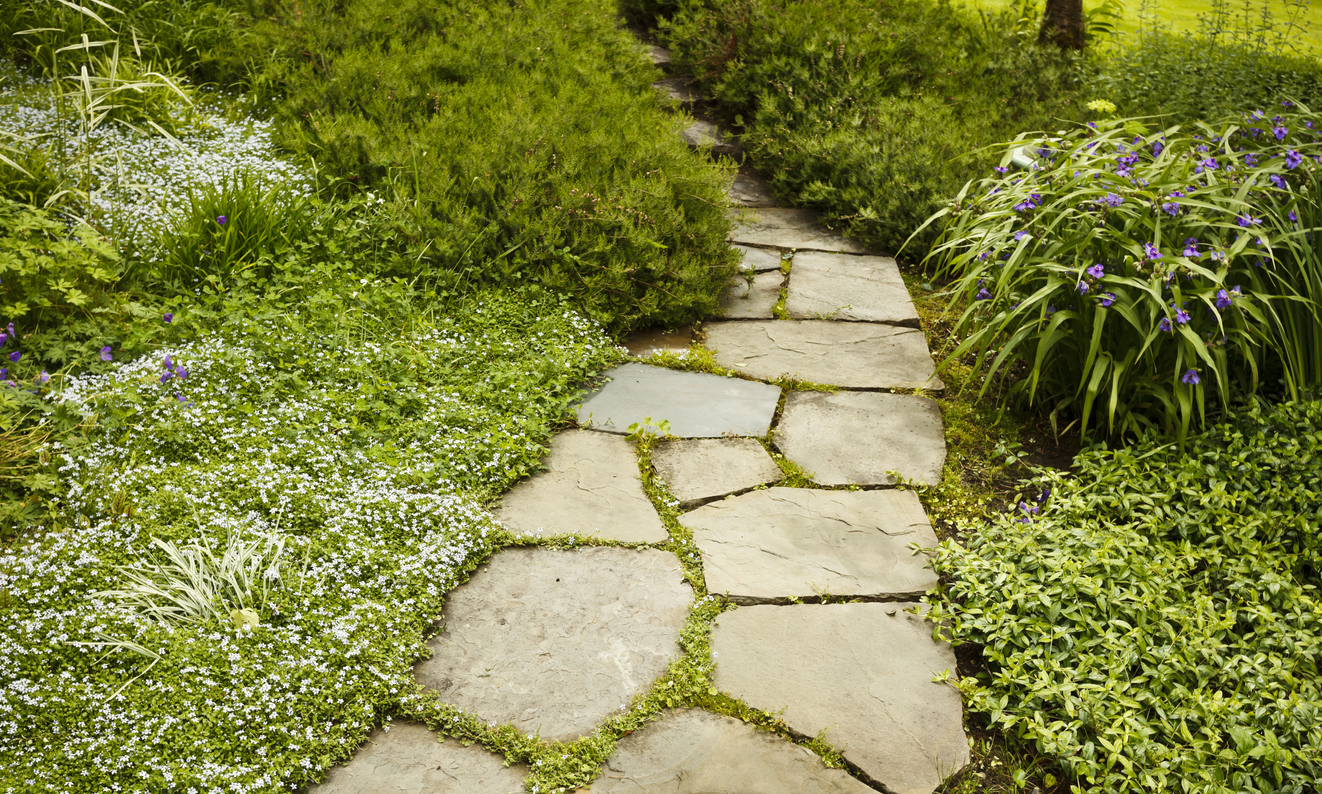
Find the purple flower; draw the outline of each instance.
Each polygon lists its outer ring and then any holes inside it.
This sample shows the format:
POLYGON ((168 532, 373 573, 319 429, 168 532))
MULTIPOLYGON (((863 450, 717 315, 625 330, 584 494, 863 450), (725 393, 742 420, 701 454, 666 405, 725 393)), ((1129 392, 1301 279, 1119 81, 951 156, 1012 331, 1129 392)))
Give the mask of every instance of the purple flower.
POLYGON ((1289 220, 1297 222, 1298 219, 1297 212, 1293 210, 1288 212, 1288 216, 1289 220))
POLYGON ((160 378, 160 382, 163 384, 167 383, 173 376, 171 372, 166 371, 161 374, 160 378))
POLYGON ((1288 169, 1293 169, 1301 165, 1303 161, 1302 156, 1295 150, 1288 150, 1285 156, 1285 164, 1288 169))
POLYGON ((1278 174, 1270 174, 1269 177, 1270 181, 1279 189, 1285 190, 1287 184, 1284 178, 1278 174))
POLYGON ((1156 260, 1162 258, 1162 255, 1156 247, 1151 243, 1144 243, 1144 255, 1147 260, 1156 260))
POLYGON ((1020 241, 1031 236, 1027 231, 1021 231, 1014 233, 1014 241, 1020 241))
POLYGON ((1162 209, 1172 216, 1177 216, 1180 211, 1180 204, 1173 202, 1168 202, 1161 205, 1162 209))
POLYGON ((6 344, 8 340, 8 335, 0 331, 0 347, 6 344))
POLYGON ((173 368, 174 364, 170 355, 166 355, 163 362, 164 368, 168 370, 173 368))
POLYGON ((186 379, 189 373, 182 365, 174 367, 173 373, 175 377, 181 380, 186 379))
POLYGON ((1112 305, 1116 299, 1115 293, 1106 292, 1099 295, 1101 307, 1108 307, 1112 305))
POLYGON ((100 351, 100 359, 107 362, 113 360, 112 349, 110 346, 103 346, 100 351))
POLYGON ((1237 225, 1242 228, 1246 228, 1252 225, 1257 225, 1261 224, 1261 219, 1257 219, 1246 213, 1243 215, 1237 216, 1237 225))
POLYGON ((1275 138, 1279 141, 1283 141, 1288 134, 1288 128, 1278 125, 1273 128, 1272 132, 1275 138))
POLYGON ((163 319, 165 323, 171 323, 173 319, 174 315, 171 313, 164 313, 163 319))
POLYGON ((1152 146, 1154 156, 1159 156, 1165 148, 1162 141, 1158 140, 1153 143, 1152 146))
POLYGON ((1246 166, 1253 167, 1257 165, 1258 159, 1256 155, 1252 152, 1248 152, 1243 155, 1243 161, 1246 166))
POLYGON ((1221 289, 1217 292, 1215 304, 1218 309, 1225 309, 1230 307, 1233 302, 1229 293, 1225 289, 1221 289))
POLYGON ((1159 331, 1168 332, 1172 330, 1172 326, 1171 322, 1169 318, 1163 318, 1160 322, 1158 326, 1159 331))
POLYGON ((44 370, 34 379, 36 383, 43 385, 48 383, 50 379, 49 374, 44 370))
POLYGON ((1049 497, 1052 491, 1052 489, 1048 486, 1042 490, 1040 494, 1036 497, 1036 501, 1040 504, 1044 503, 1049 497))
POLYGON ((7 378, 9 373, 7 368, 0 368, 0 379, 7 378))
POLYGON ((1195 369, 1189 369, 1184 374, 1181 379, 1183 383, 1190 385, 1198 385, 1200 381, 1197 370, 1195 369))
POLYGON ((1051 305, 1047 305, 1045 313, 1047 317, 1054 315, 1058 311, 1055 307, 1051 305))
POLYGON ((1001 166, 997 166, 992 169, 998 173, 1004 175, 1009 171, 1008 167, 1001 166))
POLYGON ((1039 208, 1041 201, 1041 194, 1037 193, 1032 193, 1028 198, 1014 206, 1014 209, 1019 212, 1024 212, 1039 208))
POLYGON ((1124 198, 1112 193, 1108 192, 1105 197, 1099 200, 1099 203, 1105 204, 1112 207, 1116 207, 1124 202, 1124 198))
POLYGON ((990 292, 985 288, 981 288, 975 296, 975 300, 981 301, 990 300, 992 296, 990 292))
POLYGON ((1175 318, 1176 322, 1180 324, 1187 324, 1190 319, 1190 315, 1182 308, 1172 306, 1176 309, 1175 318))
POLYGON ((1089 287, 1087 283, 1080 280, 1077 285, 1078 291, 1080 295, 1085 294, 1089 291, 1089 287))
POLYGON ((1195 173, 1201 173, 1205 170, 1218 170, 1218 165, 1216 159, 1212 157, 1209 157, 1199 162, 1195 169, 1195 173))
POLYGON ((15 363, 19 362, 22 356, 21 351, 13 351, 9 356, 10 361, 15 363))
POLYGON ((1199 257, 1200 253, 1197 247, 1199 241, 1195 238, 1187 238, 1184 242, 1185 247, 1183 251, 1183 256, 1191 259, 1195 259, 1199 257))
POLYGON ((1019 510, 1027 514, 1038 514, 1040 511, 1038 507, 1034 505, 1030 505, 1022 500, 1018 506, 1019 510))
POLYGON ((217 216, 216 221, 219 225, 223 226, 227 223, 227 219, 225 215, 217 216))
POLYGON ((1096 263, 1085 270, 1086 274, 1094 278, 1098 279, 1102 278, 1105 272, 1104 266, 1100 263, 1096 263))

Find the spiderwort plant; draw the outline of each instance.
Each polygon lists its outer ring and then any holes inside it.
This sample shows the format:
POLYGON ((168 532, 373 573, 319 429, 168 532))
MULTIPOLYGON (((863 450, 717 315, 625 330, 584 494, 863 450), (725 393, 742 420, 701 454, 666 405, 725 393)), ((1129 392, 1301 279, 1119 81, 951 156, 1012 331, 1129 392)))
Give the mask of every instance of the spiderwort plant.
POLYGON ((1123 434, 1154 431, 1183 438, 1193 422, 1203 426, 1217 409, 1255 392, 1264 378, 1283 382, 1292 395, 1322 384, 1322 268, 1308 234, 1322 219, 1316 208, 1322 142, 1316 113, 1294 105, 1266 129, 1249 116, 1155 131, 1132 119, 1096 123, 1047 141, 1019 140, 1011 145, 1030 151, 1049 148, 1055 156, 1037 161, 1037 168, 971 181, 950 205, 927 222, 945 224, 930 259, 955 280, 963 311, 954 332, 964 339, 949 359, 973 356, 984 375, 984 393, 994 380, 1008 380, 1007 397, 1046 407, 1053 421, 1076 421, 1082 433, 1123 434))

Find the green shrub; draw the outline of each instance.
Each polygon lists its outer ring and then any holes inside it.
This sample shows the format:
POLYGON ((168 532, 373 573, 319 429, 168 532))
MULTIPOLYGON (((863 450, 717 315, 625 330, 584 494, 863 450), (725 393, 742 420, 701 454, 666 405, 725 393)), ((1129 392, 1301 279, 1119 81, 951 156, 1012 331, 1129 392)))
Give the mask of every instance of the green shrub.
POLYGON ((1023 141, 1041 157, 1033 171, 971 182, 938 220, 947 224, 935 256, 958 281, 955 293, 968 304, 954 331, 965 338, 950 358, 974 354, 987 384, 999 376, 1012 382, 1005 395, 1047 408, 1054 418, 1071 417, 1086 434, 1098 414, 1106 417, 1105 431, 1116 434, 1153 431, 1183 436, 1194 419, 1203 424, 1210 412, 1254 393, 1263 380, 1293 397, 1322 386, 1322 284, 1311 224, 1317 215, 1321 118, 1301 107, 1268 119, 1260 112, 1218 124, 1150 130, 1133 120, 1093 125, 1057 139, 1023 141))
MULTIPOLYGON (((769 175, 775 192, 790 203, 821 209, 827 222, 844 226, 854 238, 891 250, 899 249, 917 226, 964 183, 969 169, 991 164, 977 149, 1027 129, 1041 129, 1075 113, 1081 64, 1058 53, 1021 44, 1012 15, 978 18, 945 2, 893 0, 880 4, 858 0, 686 0, 678 14, 660 24, 659 35, 670 44, 677 68, 695 76, 728 119, 741 128, 752 162, 769 175)), ((924 235, 912 244, 917 252, 931 237, 924 235)))
POLYGON ((1150 441, 1126 449, 1085 451, 1072 475, 1052 474, 1037 501, 1027 496, 1019 509, 966 536, 965 547, 948 540, 936 555, 935 566, 951 582, 933 599, 932 619, 946 622, 955 643, 979 646, 986 668, 961 682, 969 707, 988 715, 993 724, 1029 740, 1079 779, 1072 791, 1216 793, 1313 791, 1322 775, 1322 690, 1317 661, 1322 649, 1318 527, 1322 520, 1322 403, 1310 402, 1254 411, 1189 441, 1185 450, 1150 441))

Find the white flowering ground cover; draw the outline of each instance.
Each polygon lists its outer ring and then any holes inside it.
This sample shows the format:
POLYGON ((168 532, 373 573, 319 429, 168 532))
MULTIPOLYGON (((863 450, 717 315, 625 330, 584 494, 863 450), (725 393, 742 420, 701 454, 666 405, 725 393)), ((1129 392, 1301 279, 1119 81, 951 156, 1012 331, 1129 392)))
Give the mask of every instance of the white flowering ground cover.
POLYGON ((69 486, 61 504, 64 522, 27 537, 0 560, 0 792, 259 792, 296 790, 359 745, 372 725, 412 688, 411 666, 425 651, 423 640, 448 591, 491 552, 499 530, 479 502, 531 470, 576 384, 619 354, 597 327, 552 300, 521 296, 478 301, 456 319, 356 322, 318 325, 307 317, 247 323, 239 330, 202 338, 71 382, 51 398, 70 403, 97 425, 82 445, 55 450, 53 462, 69 486), (153 538, 182 545, 195 541, 219 551, 234 537, 281 539, 280 583, 254 619, 159 622, 105 591, 125 587, 125 565, 147 570, 165 561, 153 538))

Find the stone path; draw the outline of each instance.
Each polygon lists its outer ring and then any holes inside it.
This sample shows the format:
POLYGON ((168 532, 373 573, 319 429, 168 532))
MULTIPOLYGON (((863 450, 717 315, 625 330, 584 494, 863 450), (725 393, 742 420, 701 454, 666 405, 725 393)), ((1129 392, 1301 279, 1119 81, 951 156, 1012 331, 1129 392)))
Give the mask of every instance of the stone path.
MULTIPOLYGON (((577 407, 578 427, 555 436, 543 471, 510 489, 495 513, 513 532, 551 537, 577 533, 628 547, 505 548, 451 594, 416 678, 447 704, 551 742, 585 737, 649 688, 680 653, 679 638, 694 604, 711 594, 740 605, 722 613, 711 630, 716 689, 779 719, 796 738, 822 737, 843 756, 851 771, 830 768, 803 746, 729 718, 695 709, 665 712, 621 741, 589 791, 669 794, 930 793, 970 760, 958 691, 940 678, 954 675, 957 660, 913 601, 937 584, 925 553, 937 540, 914 491, 891 489, 900 479, 932 486, 939 481, 946 456, 940 406, 920 392, 942 388, 896 263, 819 226, 811 211, 778 208, 765 183, 742 171, 729 189, 732 202, 744 208, 729 243, 744 256, 742 272, 722 296, 722 312, 701 331, 718 364, 744 377, 685 372, 630 362, 604 373, 577 407), (665 524, 644 491, 630 425, 668 423, 669 436, 652 447, 651 472, 674 496, 701 563, 707 594, 686 585, 665 524), (767 449, 795 465, 788 480, 767 449)), ((527 771, 475 746, 464 748, 418 725, 376 733, 349 763, 332 771, 315 793, 515 791, 527 771)), ((633 356, 687 351, 693 335, 655 330, 625 343, 633 356)), ((695 150, 735 156, 739 147, 711 123, 697 121, 683 132, 695 150)), ((690 113, 702 104, 688 82, 670 77, 656 84, 659 102, 690 113)), ((652 46, 654 63, 668 65, 669 53, 652 46)))

